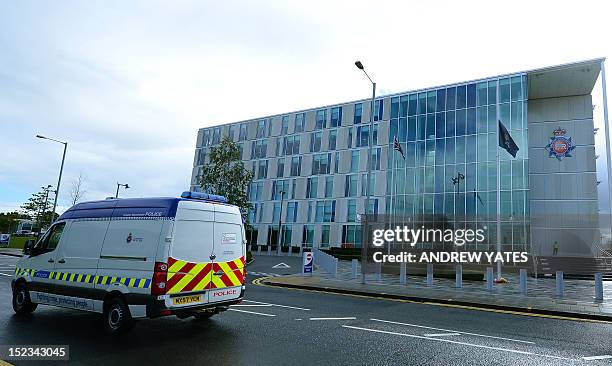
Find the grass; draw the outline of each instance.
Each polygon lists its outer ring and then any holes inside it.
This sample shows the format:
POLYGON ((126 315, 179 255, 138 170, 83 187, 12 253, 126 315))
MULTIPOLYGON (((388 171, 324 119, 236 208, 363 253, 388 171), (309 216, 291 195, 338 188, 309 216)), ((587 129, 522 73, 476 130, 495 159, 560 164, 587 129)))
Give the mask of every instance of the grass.
POLYGON ((19 237, 12 235, 11 236, 8 248, 14 248, 23 249, 24 246, 26 241, 31 239, 35 240, 35 237, 19 237))

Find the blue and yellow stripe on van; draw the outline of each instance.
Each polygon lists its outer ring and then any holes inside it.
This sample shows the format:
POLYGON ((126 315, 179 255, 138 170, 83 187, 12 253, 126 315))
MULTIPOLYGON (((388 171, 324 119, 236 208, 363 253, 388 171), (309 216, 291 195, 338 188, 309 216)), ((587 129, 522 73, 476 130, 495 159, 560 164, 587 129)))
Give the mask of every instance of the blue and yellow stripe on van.
POLYGON ((14 273, 18 276, 23 276, 28 275, 31 277, 48 278, 55 281, 75 283, 86 283, 100 285, 109 285, 119 283, 127 287, 134 288, 148 289, 151 285, 151 279, 129 277, 103 276, 95 275, 64 272, 48 271, 40 271, 33 269, 16 268, 14 273))

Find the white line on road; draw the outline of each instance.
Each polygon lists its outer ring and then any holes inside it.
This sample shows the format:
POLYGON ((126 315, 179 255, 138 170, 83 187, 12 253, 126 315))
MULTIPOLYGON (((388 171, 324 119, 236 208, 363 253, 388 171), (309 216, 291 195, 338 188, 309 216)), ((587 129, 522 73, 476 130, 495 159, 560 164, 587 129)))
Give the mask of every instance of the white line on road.
POLYGON ((251 314, 256 315, 272 317, 273 317, 277 316, 273 314, 262 313, 249 311, 236 309, 230 308, 229 311, 233 311, 238 312, 251 314))
POLYGON ((431 334, 424 334, 425 337, 442 337, 451 336, 455 336, 462 335, 459 333, 435 333, 431 334))
POLYGON ((231 307, 271 307, 274 305, 270 304, 237 304, 235 305, 231 305, 231 307))
POLYGON ((278 307, 287 308, 305 311, 310 311, 310 309, 297 307, 284 305, 275 304, 262 302, 255 301, 249 300, 243 300, 243 302, 246 302, 258 304, 269 305, 278 307))
POLYGON ((317 317, 313 318, 309 318, 309 320, 313 321, 328 320, 356 320, 356 317, 328 317, 330 318, 324 317, 317 317))
POLYGON ((342 327, 347 328, 366 331, 378 333, 403 336, 412 338, 423 339, 434 341, 474 347, 507 352, 527 355, 531 355, 543 357, 552 357, 567 360, 576 361, 575 359, 544 355, 538 354, 531 352, 490 346, 474 344, 470 343, 437 338, 432 338, 423 336, 400 333, 374 329, 358 327, 346 325, 342 325, 342 327))
POLYGON ((612 359, 612 355, 602 355, 600 356, 596 356, 582 357, 583 359, 588 361, 593 360, 611 359, 612 359))
POLYGON ((14 275, 10 274, 0 273, 0 275, 11 277, 14 275))
POLYGON ((370 320, 380 322, 407 326, 420 328, 447 332, 454 333, 458 333, 462 334, 488 338, 504 340, 517 342, 529 344, 535 344, 534 342, 514 339, 487 335, 459 331, 425 326, 420 325, 391 321, 371 318, 370 320))

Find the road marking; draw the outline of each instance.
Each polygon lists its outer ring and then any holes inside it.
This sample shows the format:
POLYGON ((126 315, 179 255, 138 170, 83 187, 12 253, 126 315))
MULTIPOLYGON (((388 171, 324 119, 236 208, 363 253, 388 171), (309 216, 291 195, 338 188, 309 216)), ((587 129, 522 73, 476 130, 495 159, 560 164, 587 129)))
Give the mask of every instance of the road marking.
POLYGON ((422 336, 429 337, 440 337, 451 336, 455 336, 462 335, 459 333, 434 333, 432 334, 425 334, 422 336))
POLYGON ((282 262, 275 265, 271 267, 275 269, 286 268, 291 268, 290 266, 282 262))
POLYGON ((401 325, 420 328, 447 332, 452 333, 456 333, 475 336, 487 338, 497 339, 529 344, 535 344, 534 342, 514 339, 487 335, 458 331, 432 327, 419 325, 392 321, 377 319, 373 318, 369 320, 380 322, 392 324, 401 325))
POLYGON ((243 300, 243 302, 248 302, 258 304, 274 306, 278 307, 287 308, 298 310, 306 311, 310 311, 310 309, 298 307, 284 305, 268 303, 255 301, 249 300, 243 300))
POLYGON ((256 315, 272 317, 273 317, 277 316, 273 314, 262 313, 249 311, 236 309, 230 308, 229 311, 233 311, 238 312, 251 314, 256 315))
POLYGON ((236 305, 231 305, 231 307, 271 307, 274 305, 270 304, 234 304, 236 305))
POLYGON ((602 355, 600 356, 596 356, 582 357, 583 359, 588 361, 593 360, 611 359, 612 357, 612 355, 602 355))
POLYGON ((14 275, 10 274, 0 273, 0 275, 11 277, 14 275))
POLYGON ((506 352, 526 355, 530 355, 544 357, 552 357, 567 360, 576 361, 576 359, 567 358, 556 356, 551 356, 533 353, 533 352, 497 347, 495 347, 470 343, 437 338, 431 338, 423 336, 407 334, 395 332, 373 329, 346 325, 342 325, 342 327, 347 328, 385 334, 396 335, 420 339, 425 339, 433 341, 442 342, 473 347, 494 350, 506 352))
POLYGON ((332 317, 328 318, 322 317, 318 317, 320 318, 310 318, 308 319, 312 321, 329 320, 356 320, 356 317, 332 317))

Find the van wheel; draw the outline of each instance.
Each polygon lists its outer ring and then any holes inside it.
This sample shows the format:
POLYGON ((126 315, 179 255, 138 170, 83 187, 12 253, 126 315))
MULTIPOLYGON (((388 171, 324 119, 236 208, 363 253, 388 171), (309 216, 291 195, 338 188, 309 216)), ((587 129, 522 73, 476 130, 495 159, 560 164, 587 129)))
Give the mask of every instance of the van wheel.
POLYGON ((204 311, 202 312, 198 312, 193 315, 196 320, 205 320, 211 318, 216 313, 208 311, 204 311))
POLYGON ((12 304, 14 310, 16 314, 20 315, 24 315, 32 313, 37 307, 37 303, 32 303, 29 292, 25 283, 21 282, 16 284, 13 291, 12 304))
POLYGON ((103 317, 104 319, 104 327, 107 333, 112 334, 120 334, 126 332, 133 327, 134 323, 127 305, 123 299, 119 298, 111 298, 104 307, 103 317))

